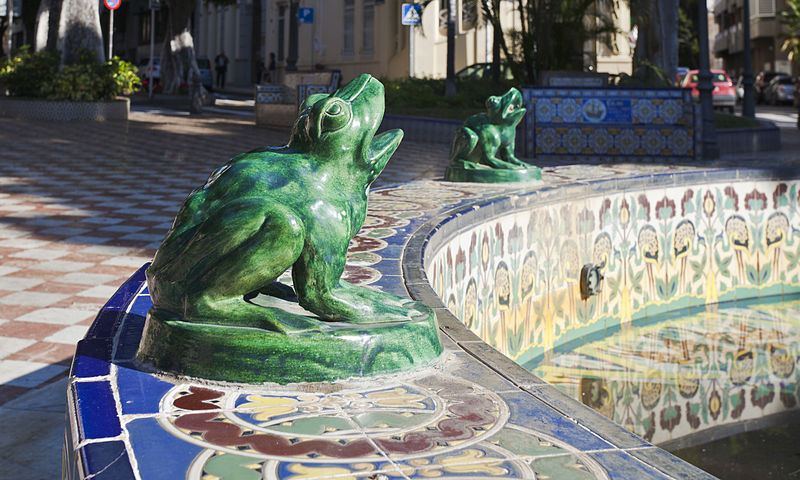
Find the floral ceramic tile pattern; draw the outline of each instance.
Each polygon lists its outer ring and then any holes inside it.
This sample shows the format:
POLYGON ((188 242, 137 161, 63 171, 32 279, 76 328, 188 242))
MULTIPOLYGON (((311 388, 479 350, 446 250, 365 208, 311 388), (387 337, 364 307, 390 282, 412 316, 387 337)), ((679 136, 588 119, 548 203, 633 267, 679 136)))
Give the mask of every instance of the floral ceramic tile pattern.
MULTIPOLYGON (((795 233, 800 229, 798 182, 747 182, 681 187, 619 193, 577 201, 566 201, 496 217, 457 234, 438 250, 425 267, 434 289, 453 313, 478 336, 525 367, 534 368, 555 350, 566 348, 578 339, 599 338, 639 321, 666 312, 736 300, 788 294, 800 291, 800 240, 795 233), (599 265, 605 277, 600 294, 582 300, 578 284, 580 268, 586 264, 599 265)), ((654 439, 654 422, 646 428, 638 433, 654 439)), ((699 423, 696 405, 682 414, 696 416, 688 422, 699 423)), ((783 377, 783 382, 795 399, 794 382, 783 377)), ((746 404, 765 413, 757 400, 750 399, 746 404)), ((663 421, 666 438, 673 438, 669 422, 663 421)), ((761 389, 752 394, 759 398, 775 391, 761 389)), ((660 392, 652 402, 663 402, 667 392, 660 392)), ((781 382, 774 379, 769 382, 773 387, 781 382)), ((795 407, 794 400, 784 406, 795 407)), ((715 424, 706 417, 703 423, 715 424)))

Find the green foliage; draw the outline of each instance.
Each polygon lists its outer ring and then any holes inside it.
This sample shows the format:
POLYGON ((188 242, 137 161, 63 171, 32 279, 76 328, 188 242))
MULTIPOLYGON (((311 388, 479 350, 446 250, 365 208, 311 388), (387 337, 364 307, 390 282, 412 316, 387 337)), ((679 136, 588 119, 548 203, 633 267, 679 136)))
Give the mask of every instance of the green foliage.
POLYGON ((502 0, 481 0, 481 5, 484 16, 496 31, 510 32, 511 46, 502 34, 494 39, 500 43, 500 47, 517 80, 522 83, 534 83, 542 72, 550 70, 584 70, 587 56, 593 56, 592 52, 584 51, 586 42, 598 40, 612 51, 616 51, 615 34, 619 33, 615 25, 615 2, 611 0, 549 0, 522 2, 517 2, 516 13, 519 17, 519 26, 514 29, 502 28, 500 17, 502 0))
POLYGON ((0 86, 8 90, 9 94, 13 96, 43 98, 55 100, 86 101, 107 100, 119 95, 126 95, 135 92, 141 84, 133 65, 116 57, 103 63, 97 63, 92 53, 85 50, 79 52, 79 59, 76 63, 64 66, 59 70, 59 53, 51 51, 31 52, 29 46, 24 46, 13 55, 10 61, 6 60, 0 63, 0 86))
POLYGON ((392 80, 382 79, 385 88, 386 104, 386 113, 425 116, 439 118, 448 118, 462 120, 473 114, 486 111, 485 103, 488 97, 494 95, 501 95, 514 85, 510 82, 503 82, 495 83, 490 80, 470 79, 456 79, 457 95, 449 97, 444 97, 445 85, 445 79, 428 79, 407 78, 399 80, 392 80))
POLYGON ((47 51, 36 53, 32 52, 29 45, 24 45, 13 53, 10 59, 4 57, 0 62, 0 88, 5 88, 11 96, 32 97, 43 97, 43 90, 48 80, 54 77, 58 70, 60 55, 56 52, 47 51))
POLYGON ((783 30, 788 33, 781 32, 779 36, 783 41, 781 45, 781 49, 787 52, 789 59, 796 62, 800 62, 800 0, 786 0, 786 10, 781 12, 781 23, 785 26, 783 30))

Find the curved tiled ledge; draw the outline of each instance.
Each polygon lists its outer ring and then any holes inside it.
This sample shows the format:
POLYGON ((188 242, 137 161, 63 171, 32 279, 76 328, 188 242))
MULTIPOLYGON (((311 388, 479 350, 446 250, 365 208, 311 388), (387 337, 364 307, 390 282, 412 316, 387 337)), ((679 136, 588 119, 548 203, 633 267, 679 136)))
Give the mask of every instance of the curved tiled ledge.
POLYGON ((704 171, 677 166, 684 174, 661 173, 665 167, 607 165, 591 167, 575 166, 544 170, 546 182, 533 185, 487 185, 417 182, 376 190, 370 194, 369 218, 352 245, 345 280, 402 295, 408 293, 436 309, 445 352, 435 366, 406 373, 326 383, 244 385, 155 374, 140 370, 133 361, 150 301, 141 269, 108 301, 79 345, 71 368, 65 448, 65 478, 112 477, 116 479, 202 478, 202 474, 225 469, 256 468, 263 478, 288 478, 300 474, 319 479, 339 475, 395 479, 424 478, 439 473, 453 476, 531 478, 537 473, 555 478, 642 479, 713 478, 610 422, 604 416, 564 395, 493 349, 462 325, 446 308, 427 282, 422 263, 437 245, 430 245, 471 225, 470 212, 483 211, 489 218, 513 209, 646 185, 662 187, 679 183, 713 183, 734 178, 799 178, 798 171, 747 172, 742 170, 704 171))
MULTIPOLYGON (((467 267, 471 257, 464 240, 447 252, 448 258, 452 255, 454 264, 459 262, 456 251, 462 260, 456 283, 461 280, 462 285, 455 287, 442 287, 440 279, 434 277, 440 292, 435 292, 427 273, 437 268, 438 275, 445 277, 453 272, 441 271, 442 257, 435 266, 434 259, 460 235, 465 236, 474 231, 500 228, 501 218, 538 208, 549 208, 563 215, 566 211, 556 207, 566 203, 585 202, 591 198, 603 200, 609 197, 632 196, 636 197, 643 191, 658 190, 665 200, 670 201, 666 192, 694 187, 697 195, 702 195, 709 191, 722 189, 733 196, 739 195, 737 209, 753 213, 753 209, 764 208, 762 215, 765 224, 771 211, 775 215, 769 219, 783 220, 787 217, 782 212, 789 213, 793 220, 786 235, 796 244, 797 234, 792 238, 792 228, 797 225, 796 200, 800 170, 788 168, 761 170, 714 170, 652 175, 641 177, 583 182, 563 187, 529 191, 524 188, 512 187, 508 191, 467 203, 449 211, 443 212, 431 218, 412 235, 404 252, 403 265, 406 284, 411 295, 437 309, 441 330, 464 349, 516 384, 544 382, 516 364, 499 351, 494 350, 492 355, 486 355, 487 346, 482 338, 466 327, 458 317, 450 312, 466 312, 463 298, 457 298, 455 304, 450 293, 454 290, 466 291, 466 277, 475 275, 467 267), (762 201, 760 189, 766 191, 762 201), (745 202, 761 202, 745 206, 745 202), (450 309, 446 308, 444 297, 450 309)), ((773 401, 771 407, 765 410, 765 405, 751 406, 750 414, 746 413, 738 419, 727 419, 727 423, 714 416, 714 424, 706 424, 698 420, 689 432, 670 429, 655 436, 659 443, 686 446, 707 441, 725 431, 724 436, 755 427, 779 423, 789 415, 792 407, 773 401)), ((741 300, 751 297, 760 296, 790 295, 800 291, 800 284, 797 280, 795 265, 792 271, 782 271, 787 278, 757 285, 742 285, 735 288, 722 285, 718 292, 714 289, 714 302, 741 300)), ((676 292, 675 297, 649 306, 649 315, 694 305, 701 306, 709 299, 703 296, 701 285, 698 296, 685 292, 676 292)), ((588 415, 580 402, 574 401, 571 413, 565 415, 571 420, 585 425, 591 430, 622 427, 606 425, 611 422, 604 417, 588 415)), ((600 324, 600 330, 619 328, 619 319, 614 327, 613 318, 607 318, 597 315, 603 322, 594 321, 595 327, 600 324)), ((647 305, 642 304, 628 316, 634 321, 648 316, 647 305)), ((582 333, 579 328, 577 338, 568 339, 573 342, 584 336, 598 333, 598 329, 591 330, 591 319, 582 333)), ((572 288, 577 292, 577 282, 573 285, 549 285, 552 290, 572 288)), ((541 388, 554 395, 562 395, 555 387, 548 386, 541 388)), ((489 271, 488 277, 493 277, 495 262, 482 266, 489 271)), ((484 305, 492 299, 482 298, 477 301, 477 305, 484 305)), ((732 207, 728 207, 733 217, 742 218, 732 207)), ((511 235, 505 229, 505 243, 510 242, 511 235)), ((517 269, 525 269, 521 261, 516 261, 517 269)), ((512 351, 520 359, 524 361, 526 356, 512 351)), ((491 342, 501 350, 508 351, 504 346, 491 342)), ((599 231, 593 231, 589 236, 594 239, 599 231)), ((524 255, 525 247, 523 247, 518 260, 524 255)), ((474 326, 476 332, 486 331, 474 326)), ((513 332, 522 327, 517 323, 513 332)), ((774 251, 768 251, 771 261, 774 251)), ((719 219, 729 218, 723 217, 720 209, 719 219)), ((759 231, 769 228, 761 225, 759 231)), ((683 215, 673 212, 677 218, 683 215)), ((481 314, 487 315, 485 307, 481 314)), ((549 318, 547 323, 556 323, 549 318)), ((478 243, 482 236, 478 233, 478 243)), ((506 229, 510 222, 505 221, 506 229)))

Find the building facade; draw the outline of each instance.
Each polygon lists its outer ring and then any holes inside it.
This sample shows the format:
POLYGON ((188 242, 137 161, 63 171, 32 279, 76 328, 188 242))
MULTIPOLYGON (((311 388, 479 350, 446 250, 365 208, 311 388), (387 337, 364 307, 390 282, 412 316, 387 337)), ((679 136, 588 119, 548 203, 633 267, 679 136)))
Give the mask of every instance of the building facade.
MULTIPOLYGON (((408 76, 412 65, 415 77, 443 78, 446 74, 447 36, 445 31, 449 0, 432 0, 422 10, 421 25, 414 28, 414 58, 410 59, 410 42, 411 28, 401 23, 401 5, 410 0, 302 0, 293 2, 299 7, 313 9, 313 23, 297 23, 296 67, 299 71, 340 69, 344 82, 365 71, 377 77, 400 78, 408 76)), ((292 62, 291 32, 292 28, 292 0, 240 0, 234 5, 220 7, 198 0, 195 18, 195 44, 198 55, 213 58, 223 50, 230 61, 227 78, 230 85, 251 85, 258 76, 260 63, 269 64, 270 52, 275 54, 278 78, 292 62)), ((479 0, 456 0, 455 71, 472 64, 492 61, 492 29, 483 19, 479 0)), ((600 44, 586 45, 586 69, 611 73, 630 73, 632 51, 627 40, 630 18, 625 2, 620 2, 620 8, 614 13, 621 31, 616 42, 618 47, 614 52, 600 44)), ((511 30, 521 28, 515 10, 516 2, 503 2, 502 23, 511 30)))
POLYGON ((798 73, 797 67, 792 65, 786 52, 781 51, 782 40, 780 35, 784 28, 780 20, 780 12, 786 9, 785 0, 716 0, 713 7, 714 19, 719 31, 713 40, 713 54, 722 60, 722 68, 734 75, 744 72, 744 39, 743 35, 744 1, 749 1, 750 16, 751 62, 753 72, 768 71, 790 74, 798 73))

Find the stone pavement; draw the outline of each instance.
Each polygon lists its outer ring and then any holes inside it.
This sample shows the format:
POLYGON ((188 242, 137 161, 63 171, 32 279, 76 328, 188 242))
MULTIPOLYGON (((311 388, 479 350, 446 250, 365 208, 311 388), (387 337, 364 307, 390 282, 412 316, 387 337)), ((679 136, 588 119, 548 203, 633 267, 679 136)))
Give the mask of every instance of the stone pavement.
MULTIPOLYGON (((284 131, 256 128, 250 116, 224 114, 219 109, 196 117, 154 107, 137 107, 127 123, 56 123, 0 119, 0 411, 8 426, 0 437, 0 478, 13 478, 25 471, 25 478, 57 479, 64 415, 65 379, 76 342, 81 339, 101 306, 128 276, 151 258, 185 196, 206 179, 210 172, 235 154, 266 145, 284 145, 289 133, 284 131)), ((419 179, 441 177, 447 163, 448 145, 403 142, 374 187, 419 179)), ((778 155, 800 157, 794 148, 778 155)), ((546 175, 559 176, 559 169, 546 169, 546 175)), ((786 135, 797 136, 797 130, 786 128, 786 135)), ((792 120, 788 113, 783 117, 788 125, 792 120)), ((798 145, 796 138, 787 144, 798 145)))

